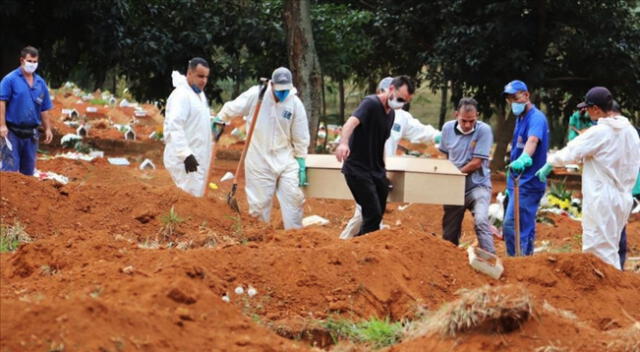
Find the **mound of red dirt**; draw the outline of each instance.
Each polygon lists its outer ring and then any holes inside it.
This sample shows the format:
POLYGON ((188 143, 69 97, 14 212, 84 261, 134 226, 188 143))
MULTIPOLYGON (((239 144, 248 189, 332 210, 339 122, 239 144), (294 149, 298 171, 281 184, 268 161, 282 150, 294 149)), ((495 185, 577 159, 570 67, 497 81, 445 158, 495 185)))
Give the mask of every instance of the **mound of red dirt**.
MULTIPOLYGON (((545 304, 573 313, 580 325, 544 311, 513 334, 501 335, 465 334, 457 340, 425 337, 396 346, 394 350, 430 350, 457 344, 456 350, 525 350, 548 345, 566 334, 567 346, 588 350, 588 340, 578 343, 582 337, 592 338, 596 346, 611 342, 610 331, 627 328, 633 323, 629 316, 640 321, 640 275, 617 271, 593 256, 579 253, 542 254, 527 258, 505 258, 505 276, 496 281, 474 271, 468 264, 465 251, 441 239, 442 206, 412 204, 402 211, 397 204, 390 204, 384 221, 392 228, 347 241, 336 238, 353 211, 353 201, 309 199, 305 204, 305 215, 318 214, 330 220, 330 225, 283 232, 277 205, 271 225, 261 224, 247 216, 242 183, 238 194, 244 214, 238 216, 224 203, 229 184, 217 182, 224 172, 234 169, 234 163, 219 161, 211 179, 221 187, 198 200, 175 188, 166 170, 140 171, 136 166, 116 167, 99 158, 92 162, 57 159, 39 162, 39 169, 54 171, 71 177, 68 186, 16 174, 0 173, 0 220, 4 226, 20 221, 35 242, 22 245, 16 252, 0 254, 1 349, 33 351, 63 346, 70 350, 203 350, 289 350, 306 348, 276 336, 291 329, 336 315, 357 320, 374 316, 393 319, 414 318, 417 312, 437 309, 442 304, 455 299, 457 290, 485 285, 522 284, 532 293, 539 308, 545 304), (179 218, 172 233, 166 234, 167 216, 172 208, 179 218)), ((538 225, 544 238, 563 238, 580 230, 580 223, 572 221, 553 226, 538 225)), ((473 224, 468 217, 463 224, 463 243, 474 240, 473 224)))

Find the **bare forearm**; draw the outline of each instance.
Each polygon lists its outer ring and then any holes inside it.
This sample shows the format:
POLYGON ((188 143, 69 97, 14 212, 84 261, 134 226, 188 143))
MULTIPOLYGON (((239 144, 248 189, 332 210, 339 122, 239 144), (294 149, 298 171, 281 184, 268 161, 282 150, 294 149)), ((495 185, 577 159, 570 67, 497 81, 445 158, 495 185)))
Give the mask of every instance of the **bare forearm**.
POLYGON ((41 114, 42 124, 45 130, 50 129, 51 127, 50 120, 50 116, 48 111, 43 111, 45 112, 41 112, 41 114))
POLYGON ((539 140, 537 137, 532 136, 528 138, 524 148, 524 152, 531 156, 534 154, 539 140))
POLYGON ((6 102, 4 101, 0 101, 0 126, 6 126, 6 121, 5 117, 6 109, 6 102))
POLYGON ((350 138, 354 130, 357 126, 359 124, 359 120, 355 117, 351 116, 343 126, 341 133, 340 140, 340 144, 348 145, 349 141, 350 138))
POLYGON ((462 173, 469 174, 477 170, 482 167, 482 159, 478 158, 473 158, 473 159, 463 166, 460 170, 462 173))

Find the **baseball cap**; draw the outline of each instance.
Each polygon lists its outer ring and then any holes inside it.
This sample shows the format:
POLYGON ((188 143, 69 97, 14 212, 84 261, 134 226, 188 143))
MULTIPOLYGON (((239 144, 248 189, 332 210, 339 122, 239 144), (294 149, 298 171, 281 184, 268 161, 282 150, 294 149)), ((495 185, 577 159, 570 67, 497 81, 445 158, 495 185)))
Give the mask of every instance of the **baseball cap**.
POLYGON ((514 94, 520 91, 528 91, 528 89, 526 85, 523 81, 518 80, 514 80, 505 85, 503 94, 514 94))
POLYGON ((607 88, 599 86, 597 86, 590 89, 585 96, 584 101, 578 104, 577 107, 579 109, 590 106, 597 106, 604 110, 609 108, 613 100, 611 92, 607 88))
POLYGON ((379 83, 377 89, 383 91, 387 91, 393 80, 393 77, 384 77, 379 83))
POLYGON ((274 84, 274 90, 289 90, 293 88, 292 79, 292 74, 290 70, 285 67, 280 67, 274 70, 272 75, 272 79, 271 79, 274 84))

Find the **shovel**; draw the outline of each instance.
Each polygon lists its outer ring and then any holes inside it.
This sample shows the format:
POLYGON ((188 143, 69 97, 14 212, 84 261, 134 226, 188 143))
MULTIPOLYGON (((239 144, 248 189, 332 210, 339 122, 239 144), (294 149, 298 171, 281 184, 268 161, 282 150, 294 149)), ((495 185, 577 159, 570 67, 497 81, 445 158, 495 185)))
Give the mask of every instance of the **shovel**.
POLYGON ((254 129, 260 110, 264 94, 267 88, 268 79, 264 78, 260 78, 261 86, 259 95, 258 99, 253 116, 245 144, 242 151, 240 159, 237 166, 236 171, 234 175, 233 182, 231 190, 227 196, 227 203, 232 209, 238 213, 240 212, 236 197, 238 177, 243 166, 247 151, 251 141, 253 135, 254 129))
POLYGON ((520 243, 521 242, 520 217, 520 210, 519 183, 521 175, 522 174, 518 174, 518 175, 514 177, 514 209, 515 243, 515 252, 517 257, 522 256, 520 243))
POLYGON ((205 184, 205 192, 204 196, 206 197, 208 193, 209 187, 209 182, 210 176, 213 171, 213 167, 215 166, 217 145, 220 138, 224 132, 225 126, 225 124, 223 124, 215 123, 215 124, 218 128, 214 133, 214 144, 212 152, 213 153, 211 159, 209 173, 207 180, 205 184))

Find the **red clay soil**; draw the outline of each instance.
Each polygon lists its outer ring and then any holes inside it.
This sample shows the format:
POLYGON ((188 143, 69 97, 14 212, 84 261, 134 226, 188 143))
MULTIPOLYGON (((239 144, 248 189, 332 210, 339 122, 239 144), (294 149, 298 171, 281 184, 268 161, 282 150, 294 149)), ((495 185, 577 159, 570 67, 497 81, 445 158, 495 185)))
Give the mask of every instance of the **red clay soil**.
MULTIPOLYGON (((396 204, 390 204, 384 221, 392 227, 348 242, 336 238, 353 211, 353 201, 310 199, 305 204, 305 215, 317 214, 331 220, 327 226, 284 232, 276 203, 272 224, 261 224, 247 216, 243 190, 238 194, 243 214, 239 217, 224 203, 230 184, 217 181, 225 172, 235 169, 235 162, 219 160, 210 180, 220 187, 198 200, 175 188, 166 170, 140 171, 135 164, 126 168, 110 165, 103 159, 87 162, 58 159, 39 162, 38 169, 66 174, 72 181, 67 186, 16 174, 0 173, 0 219, 3 225, 23 224, 34 242, 22 245, 16 252, 0 254, 1 350, 40 351, 63 346, 68 350, 141 350, 156 351, 249 350, 272 351, 305 349, 307 345, 278 337, 336 315, 357 320, 371 317, 414 318, 419 311, 439 309, 440 305, 455 299, 457 290, 487 285, 524 284, 541 308, 544 302, 577 315, 577 323, 540 310, 537 317, 515 332, 498 336, 469 332, 456 338, 424 337, 395 346, 394 351, 440 350, 444 347, 462 351, 522 351, 552 345, 588 352, 616 340, 610 331, 624 329, 640 318, 640 275, 616 270, 593 256, 579 253, 546 253, 527 258, 504 258, 505 275, 497 281, 476 272, 468 265, 465 251, 441 239, 442 206, 412 204, 402 212, 396 204), (182 220, 168 233, 166 217, 172 207, 182 220), (255 297, 233 293, 238 286, 257 289, 255 297), (222 295, 230 297, 230 303, 223 302, 222 295)), ((538 224, 539 239, 561 240, 580 233, 580 223, 556 216, 556 227, 538 224)), ((474 241, 472 218, 465 218, 463 243, 474 241)), ((631 241, 637 249, 638 220, 630 225, 631 241)), ((504 253, 503 244, 499 243, 499 253, 504 253)), ((579 245, 566 250, 579 251, 579 245)))

